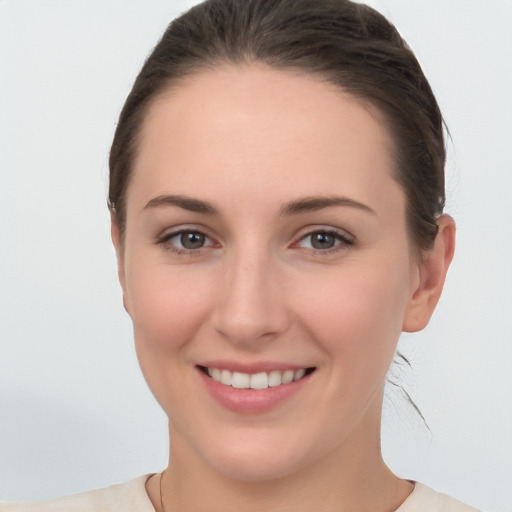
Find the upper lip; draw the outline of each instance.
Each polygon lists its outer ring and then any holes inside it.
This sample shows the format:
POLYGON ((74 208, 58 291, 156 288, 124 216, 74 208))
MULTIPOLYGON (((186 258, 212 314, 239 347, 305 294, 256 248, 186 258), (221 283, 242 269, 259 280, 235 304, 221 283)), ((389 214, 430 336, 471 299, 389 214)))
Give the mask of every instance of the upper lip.
POLYGON ((296 371, 302 369, 312 368, 314 366, 308 364, 304 365, 267 361, 263 361, 251 363, 245 362, 237 362, 225 360, 216 360, 212 361, 205 361, 197 365, 209 368, 225 369, 234 372, 251 374, 255 374, 263 372, 269 372, 277 370, 282 371, 291 370, 296 371))

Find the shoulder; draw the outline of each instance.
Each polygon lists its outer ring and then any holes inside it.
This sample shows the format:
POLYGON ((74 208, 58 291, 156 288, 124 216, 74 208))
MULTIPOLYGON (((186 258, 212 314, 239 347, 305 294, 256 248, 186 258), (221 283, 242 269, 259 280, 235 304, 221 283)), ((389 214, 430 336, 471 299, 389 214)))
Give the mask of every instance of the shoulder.
POLYGON ((465 504, 445 494, 439 493, 428 487, 420 483, 416 482, 414 490, 396 512, 481 512, 476 509, 465 504))
POLYGON ((126 483, 113 485, 109 487, 75 494, 55 499, 34 502, 0 503, 0 512, 112 512, 120 510, 124 512, 155 512, 146 492, 145 483, 150 475, 144 475, 126 483))

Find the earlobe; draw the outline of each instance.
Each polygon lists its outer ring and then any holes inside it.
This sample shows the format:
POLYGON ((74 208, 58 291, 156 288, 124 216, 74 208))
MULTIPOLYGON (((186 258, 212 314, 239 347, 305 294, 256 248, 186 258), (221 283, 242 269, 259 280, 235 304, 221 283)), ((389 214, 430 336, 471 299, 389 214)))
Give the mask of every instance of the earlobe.
POLYGON ((125 269, 124 262, 124 248, 122 238, 120 232, 119 226, 114 216, 111 213, 111 237, 116 253, 118 272, 118 277, 122 288, 123 300, 123 304, 126 311, 130 314, 129 309, 127 302, 126 283, 125 269))
POLYGON ((406 332, 415 332, 423 329, 428 323, 441 295, 449 266, 453 258, 455 243, 455 222, 449 215, 442 215, 438 220, 439 230, 433 247, 425 253, 424 258, 419 264, 419 282, 410 299, 404 320, 402 330, 406 332))

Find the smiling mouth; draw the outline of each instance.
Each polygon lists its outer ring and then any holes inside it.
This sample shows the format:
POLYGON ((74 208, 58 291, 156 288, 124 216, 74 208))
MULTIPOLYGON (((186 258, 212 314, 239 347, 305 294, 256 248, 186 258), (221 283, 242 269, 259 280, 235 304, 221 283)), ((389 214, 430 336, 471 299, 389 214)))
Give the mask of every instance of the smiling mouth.
POLYGON ((232 372, 225 369, 213 368, 202 366, 197 366, 201 371, 210 378, 223 385, 238 389, 255 389, 259 390, 271 387, 276 387, 300 380, 315 371, 315 367, 304 368, 297 370, 275 370, 268 372, 261 372, 253 374, 238 372, 232 372))

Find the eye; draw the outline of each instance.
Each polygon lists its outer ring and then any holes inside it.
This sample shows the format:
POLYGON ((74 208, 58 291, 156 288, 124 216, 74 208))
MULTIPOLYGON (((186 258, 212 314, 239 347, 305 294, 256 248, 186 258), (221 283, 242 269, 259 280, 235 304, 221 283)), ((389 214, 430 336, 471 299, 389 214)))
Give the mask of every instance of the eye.
POLYGON ((353 245, 355 241, 348 235, 344 233, 332 230, 319 230, 309 233, 300 239, 297 245, 300 247, 317 251, 327 252, 329 251, 336 250, 342 246, 353 245))
POLYGON ((161 237, 157 239, 157 243, 162 245, 168 249, 178 253, 187 253, 194 252, 206 247, 210 247, 215 245, 213 241, 208 236, 201 232, 194 230, 183 229, 176 232, 166 233, 161 237))
POLYGON ((204 246, 206 238, 204 234, 197 232, 182 232, 182 233, 172 238, 179 238, 179 242, 183 248, 190 250, 198 249, 204 246))

